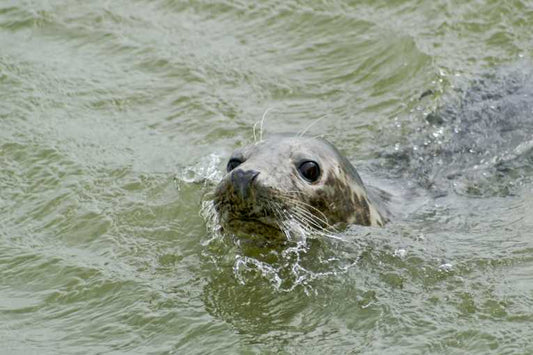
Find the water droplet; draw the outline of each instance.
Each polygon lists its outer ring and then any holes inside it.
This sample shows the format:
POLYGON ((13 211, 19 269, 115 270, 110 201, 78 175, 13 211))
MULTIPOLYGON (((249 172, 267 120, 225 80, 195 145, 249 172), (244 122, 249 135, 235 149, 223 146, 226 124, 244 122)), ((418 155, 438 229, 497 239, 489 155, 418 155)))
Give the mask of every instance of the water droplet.
POLYGON ((407 250, 402 248, 400 248, 395 250, 393 255, 402 259, 407 255, 407 250))
POLYGON ((452 269, 453 265, 449 263, 444 263, 439 266, 439 270, 447 272, 450 272, 452 269))

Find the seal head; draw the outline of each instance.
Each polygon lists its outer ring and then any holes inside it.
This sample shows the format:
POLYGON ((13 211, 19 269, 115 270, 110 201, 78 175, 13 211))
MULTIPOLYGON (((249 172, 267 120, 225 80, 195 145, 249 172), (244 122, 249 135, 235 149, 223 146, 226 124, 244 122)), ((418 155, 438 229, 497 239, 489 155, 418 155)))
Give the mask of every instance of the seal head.
POLYGON ((365 187, 357 172, 347 159, 341 155, 333 145, 322 139, 303 137, 274 137, 267 140, 235 150, 228 161, 226 175, 216 188, 214 203, 223 231, 234 233, 258 234, 267 236, 282 235, 294 222, 307 229, 321 229, 349 224, 357 224, 367 226, 383 226, 387 220, 371 200, 365 187))

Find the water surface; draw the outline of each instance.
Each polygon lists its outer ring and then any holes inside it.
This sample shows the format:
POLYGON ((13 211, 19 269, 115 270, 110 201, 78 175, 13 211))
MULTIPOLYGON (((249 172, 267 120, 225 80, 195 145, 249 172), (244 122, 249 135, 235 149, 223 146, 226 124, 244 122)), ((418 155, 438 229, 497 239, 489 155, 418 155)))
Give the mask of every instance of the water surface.
POLYGON ((533 92, 526 75, 531 72, 533 5, 527 2, 397 1, 272 1, 262 2, 140 1, 0 1, 0 343, 7 354, 110 353, 433 353, 524 354, 533 353, 533 208, 531 134, 531 107, 523 97, 533 92), (268 108, 263 134, 298 132, 316 121, 307 134, 325 136, 357 166, 364 180, 394 193, 395 220, 384 229, 354 227, 338 234, 339 239, 318 239, 277 249, 254 248, 217 235, 201 211, 233 148, 253 141, 252 128, 268 108), (497 108, 519 107, 512 129, 483 133, 484 118, 502 116, 487 109, 495 99, 484 94, 497 89, 505 93, 497 108), (477 96, 474 82, 492 76, 477 96), (477 132, 473 137, 462 137, 456 127, 477 132), (474 124, 449 117, 482 117, 474 124), (507 81, 518 83, 516 91, 505 91, 507 81), (473 141, 479 149, 469 152, 473 141))

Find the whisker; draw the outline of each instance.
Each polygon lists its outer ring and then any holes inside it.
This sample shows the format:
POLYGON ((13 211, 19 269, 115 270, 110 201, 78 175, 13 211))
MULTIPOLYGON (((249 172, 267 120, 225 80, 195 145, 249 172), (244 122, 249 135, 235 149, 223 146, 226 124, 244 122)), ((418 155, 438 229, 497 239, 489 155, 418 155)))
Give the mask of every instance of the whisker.
MULTIPOLYGON (((295 206, 306 207, 315 211, 319 214, 320 214, 322 218, 319 217, 315 215, 312 215, 320 219, 323 223, 329 226, 328 219, 326 215, 320 210, 313 206, 305 202, 300 200, 292 199, 287 198, 288 201, 293 202, 295 206)), ((308 213, 310 213, 309 210, 308 213)))
POLYGON ((259 121, 256 121, 253 126, 253 131, 254 143, 257 143, 256 131, 256 127, 259 121))
POLYGON ((305 212, 322 221, 323 223, 328 224, 328 220, 326 215, 321 211, 317 208, 303 201, 296 200, 292 201, 295 203, 297 207, 302 208, 305 212), (303 209, 303 207, 307 207, 315 211, 320 214, 320 216, 316 216, 316 215, 307 210, 303 209))
POLYGON ((317 229, 321 229, 325 227, 320 223, 321 221, 314 218, 312 218, 317 216, 310 215, 306 215, 304 211, 298 211, 293 214, 296 216, 307 224, 311 226, 313 226, 317 229))
POLYGON ((294 210, 296 208, 301 211, 300 215, 304 212, 307 216, 307 220, 313 220, 312 224, 317 225, 321 228, 325 227, 330 229, 334 228, 329 223, 326 215, 321 211, 315 207, 297 198, 300 192, 296 191, 287 191, 281 192, 277 191, 275 197, 283 201, 284 204, 291 204, 294 210), (315 210, 316 214, 310 212, 315 210))
MULTIPOLYGON (((291 221, 296 222, 300 229, 301 229, 307 234, 311 234, 315 230, 320 230, 324 228, 323 223, 319 218, 308 211, 300 207, 297 208, 285 211, 280 211, 284 213, 283 214, 282 218, 284 221, 291 221)), ((286 228, 293 229, 294 225, 287 226, 287 223, 285 222, 286 228)))
POLYGON ((321 117, 320 117, 317 119, 316 119, 301 131, 296 135, 299 137, 303 137, 308 130, 313 126, 324 118, 328 116, 325 115, 321 117))
POLYGON ((269 108, 267 108, 264 113, 260 122, 260 143, 263 139, 262 140, 263 135, 263 124, 265 120, 267 113, 273 109, 272 107, 269 108))
POLYGON ((323 237, 325 237, 336 240, 345 242, 346 240, 333 234, 327 233, 322 232, 324 231, 318 231, 318 234, 323 237))

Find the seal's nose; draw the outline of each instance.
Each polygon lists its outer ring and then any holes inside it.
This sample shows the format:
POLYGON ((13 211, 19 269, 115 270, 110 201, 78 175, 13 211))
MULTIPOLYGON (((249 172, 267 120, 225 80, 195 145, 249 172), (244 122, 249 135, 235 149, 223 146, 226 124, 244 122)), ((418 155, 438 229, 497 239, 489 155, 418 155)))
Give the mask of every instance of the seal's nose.
POLYGON ((249 196, 250 191, 252 183, 259 174, 259 172, 254 170, 250 170, 244 171, 241 169, 235 169, 231 175, 231 181, 235 191, 245 201, 249 196))

